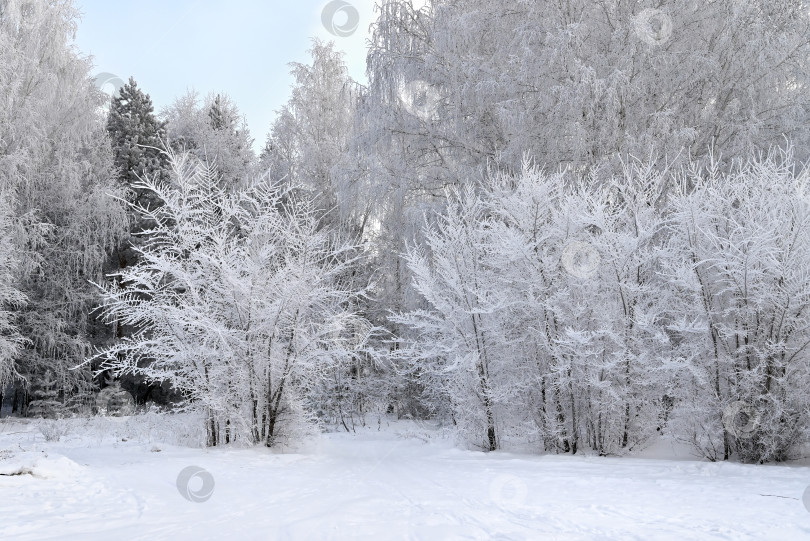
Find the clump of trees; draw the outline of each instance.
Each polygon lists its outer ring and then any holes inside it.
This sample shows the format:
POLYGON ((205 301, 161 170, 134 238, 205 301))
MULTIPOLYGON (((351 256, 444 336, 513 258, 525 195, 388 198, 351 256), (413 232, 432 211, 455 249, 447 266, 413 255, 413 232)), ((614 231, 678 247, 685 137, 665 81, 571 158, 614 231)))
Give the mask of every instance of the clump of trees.
POLYGON ((98 303, 98 296, 88 280, 103 280, 108 258, 126 235, 126 213, 110 194, 120 193, 102 113, 104 95, 92 85, 90 60, 77 54, 72 43, 78 13, 70 2, 23 2, 4 0, 0 3, 0 178, 3 232, 2 252, 3 312, 8 326, 4 332, 4 342, 10 339, 16 347, 3 349, 0 373, 0 394, 11 401, 12 409, 25 411, 33 393, 55 390, 58 401, 77 408, 92 401, 93 375, 90 367, 74 369, 80 359, 91 353, 93 342, 105 339, 110 332, 90 314, 98 303))
POLYGON ((202 100, 196 91, 191 90, 161 112, 166 124, 167 143, 176 151, 187 151, 210 164, 215 171, 218 181, 224 186, 235 188, 247 182, 255 159, 252 147, 253 142, 246 122, 235 103, 227 95, 211 93, 202 100))
POLYGON ((21 262, 21 254, 13 241, 15 237, 13 208, 11 196, 8 192, 0 194, 0 253, 4 256, 0 262, 0 404, 2 404, 2 390, 10 383, 21 376, 17 372, 16 360, 20 353, 25 341, 15 323, 15 312, 24 306, 27 299, 23 292, 18 288, 17 278, 18 268, 21 262))
POLYGON ((338 278, 359 256, 357 245, 332 240, 318 225, 312 202, 263 181, 243 191, 228 192, 219 185, 217 171, 188 154, 172 157, 172 186, 145 179, 136 187, 153 191, 164 204, 156 209, 134 207, 154 225, 140 234, 146 239, 138 250, 138 262, 114 275, 117 280, 101 285, 105 299, 104 320, 133 328, 134 332, 100 353, 101 368, 158 381, 169 381, 193 403, 206 410, 207 445, 241 441, 271 445, 295 433, 313 414, 311 398, 364 349, 366 337, 354 332, 365 322, 352 308, 362 291, 345 288, 338 278))
POLYGON ((790 154, 775 154, 739 164, 724 174, 716 168, 681 170, 673 176, 660 174, 648 165, 634 164, 606 184, 561 173, 552 175, 527 165, 519 175, 500 175, 479 186, 452 193, 447 211, 425 230, 426 245, 410 248, 406 260, 427 307, 397 315, 394 320, 412 329, 407 346, 393 353, 406 375, 420 381, 432 410, 451 415, 468 442, 492 451, 510 442, 535 439, 545 451, 570 452, 587 449, 603 454, 621 454, 641 447, 662 430, 690 443, 712 461, 736 455, 747 461, 785 460, 808 443, 808 364, 810 289, 810 210, 805 196, 809 171, 797 168, 790 154), (756 424, 754 432, 737 432, 723 414, 738 401, 749 405, 756 424), (584 257, 580 264, 568 257, 571 250, 584 257))
POLYGON ((545 452, 623 454, 641 448, 662 433, 689 442, 702 457, 757 462, 787 460, 809 443, 808 417, 808 174, 810 13, 806 0, 695 3, 573 0, 565 3, 432 0, 418 10, 407 0, 382 0, 370 43, 366 86, 353 81, 333 44, 313 42, 310 63, 292 64, 293 86, 257 158, 245 120, 227 95, 190 93, 156 114, 148 95, 131 78, 106 111, 89 81, 89 63, 68 46, 77 16, 70 3, 0 1, 0 118, 0 386, 18 410, 36 397, 67 411, 87 397, 108 371, 172 387, 205 413, 209 445, 238 441, 275 445, 322 421, 350 429, 369 411, 438 418, 455 425, 462 443, 486 450, 527 444, 545 452))

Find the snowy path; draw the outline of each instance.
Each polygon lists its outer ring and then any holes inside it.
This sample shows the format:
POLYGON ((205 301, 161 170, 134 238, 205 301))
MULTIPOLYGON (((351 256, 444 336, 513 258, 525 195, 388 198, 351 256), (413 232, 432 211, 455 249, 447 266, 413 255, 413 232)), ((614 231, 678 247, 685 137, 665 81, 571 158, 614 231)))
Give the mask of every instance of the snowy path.
POLYGON ((810 467, 764 466, 652 459, 521 455, 505 453, 486 454, 453 449, 448 444, 398 438, 392 433, 368 432, 360 436, 330 434, 305 454, 275 454, 262 449, 192 449, 162 445, 158 453, 151 444, 129 442, 95 442, 74 437, 52 444, 32 429, 14 433, 0 425, 0 493, 0 539, 220 539, 327 540, 331 539, 484 540, 490 539, 543 540, 764 539, 785 540, 810 539, 810 515, 800 500, 810 480, 810 467), (190 464, 207 469, 216 481, 210 500, 195 504, 181 497, 175 485, 178 473, 190 464), (33 472, 9 476, 19 470, 33 472))

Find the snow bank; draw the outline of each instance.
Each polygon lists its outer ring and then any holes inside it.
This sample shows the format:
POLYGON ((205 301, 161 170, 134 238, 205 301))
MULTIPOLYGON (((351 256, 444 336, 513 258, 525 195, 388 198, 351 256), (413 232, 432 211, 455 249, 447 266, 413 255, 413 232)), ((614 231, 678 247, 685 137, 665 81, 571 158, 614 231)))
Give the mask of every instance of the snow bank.
POLYGON ((31 452, 12 453, 8 452, 0 454, 0 476, 31 475, 35 477, 46 479, 73 477, 81 475, 83 468, 71 460, 63 456, 50 456, 43 451, 39 453, 31 452))

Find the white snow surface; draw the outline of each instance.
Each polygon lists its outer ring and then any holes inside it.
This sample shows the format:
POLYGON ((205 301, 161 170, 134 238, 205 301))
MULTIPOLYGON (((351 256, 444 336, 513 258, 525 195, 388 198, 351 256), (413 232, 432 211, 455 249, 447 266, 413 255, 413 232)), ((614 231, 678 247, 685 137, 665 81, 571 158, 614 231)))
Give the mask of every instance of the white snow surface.
MULTIPOLYGON (((191 448, 155 441, 160 434, 144 429, 144 419, 73 420, 59 441, 46 441, 37 421, 0 419, 0 539, 150 540, 255 539, 288 540, 654 540, 658 539, 787 540, 810 539, 810 516, 801 499, 810 481, 810 468, 798 465, 748 465, 687 460, 677 448, 663 442, 637 457, 563 456, 460 450, 440 431, 423 424, 387 421, 358 429, 357 433, 327 433, 291 453, 259 448, 191 448), (176 485, 179 472, 190 465, 204 468, 216 482, 209 499, 198 504, 182 497, 176 485)), ((191 491, 200 489, 203 481, 191 479, 191 491)))

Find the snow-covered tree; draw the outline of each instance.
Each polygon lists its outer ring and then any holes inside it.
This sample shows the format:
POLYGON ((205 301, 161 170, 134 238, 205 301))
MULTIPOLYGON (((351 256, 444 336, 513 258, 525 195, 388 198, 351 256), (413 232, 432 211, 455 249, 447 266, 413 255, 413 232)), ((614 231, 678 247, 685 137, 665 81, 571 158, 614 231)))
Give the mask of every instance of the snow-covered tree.
MULTIPOLYGON (((331 44, 315 40, 310 51, 311 60, 308 64, 291 63, 294 81, 289 100, 281 109, 270 131, 260 164, 262 173, 305 190, 307 198, 313 198, 320 216, 320 223, 338 235, 369 245, 374 236, 376 198, 367 188, 363 162, 364 151, 355 140, 356 126, 364 117, 357 109, 362 100, 363 88, 350 78, 341 53, 331 44)), ((341 397, 339 411, 352 411, 361 414, 369 409, 384 410, 388 399, 387 384, 381 376, 379 365, 369 357, 350 368, 350 373, 335 375, 335 388, 341 397)), ((366 284, 380 277, 374 263, 367 258, 348 268, 342 279, 348 284, 366 284)), ((369 317, 374 317, 377 303, 364 298, 356 308, 369 317)), ((382 318, 377 317, 374 323, 379 324, 382 318)))
MULTIPOLYGON (((110 136, 115 162, 121 180, 127 192, 127 200, 136 202, 139 207, 152 208, 162 204, 151 191, 134 189, 133 185, 145 176, 155 179, 168 180, 168 167, 166 153, 162 150, 166 144, 166 123, 157 120, 150 96, 142 91, 132 76, 113 98, 107 120, 107 130, 110 136)), ((124 242, 118 251, 115 263, 118 267, 124 267, 135 262, 137 256, 131 244, 139 242, 140 237, 130 235, 124 242)), ((136 213, 130 212, 130 232, 141 231, 147 226, 136 213)), ((117 327, 116 335, 121 336, 121 328, 117 327)))
POLYGON ((468 189, 464 194, 453 194, 447 213, 427 234, 426 249, 414 248, 406 258, 414 277, 416 289, 430 305, 430 310, 419 310, 393 319, 414 329, 417 337, 410 346, 394 352, 394 359, 405 359, 407 372, 424 386, 428 393, 449 401, 454 419, 471 441, 491 452, 500 446, 496 425, 496 404, 506 402, 512 397, 508 387, 494 382, 502 382, 502 373, 511 363, 510 352, 504 349, 502 318, 498 318, 508 300, 492 290, 498 283, 497 270, 489 267, 485 258, 484 233, 486 212, 483 202, 468 189))
POLYGON ((246 183, 254 165, 255 157, 252 147, 253 142, 246 121, 228 95, 211 93, 201 100, 198 94, 193 90, 180 97, 171 105, 161 112, 161 117, 166 123, 167 136, 170 144, 177 151, 188 151, 194 154, 199 160, 208 162, 215 168, 223 185, 234 188, 246 183))
POLYGON ((193 405, 207 410, 208 445, 240 440, 270 446, 296 435, 319 406, 313 402, 334 371, 349 363, 365 348, 355 329, 364 323, 352 310, 360 291, 345 289, 338 280, 357 253, 353 245, 330 240, 328 232, 319 229, 314 204, 262 181, 243 191, 228 192, 218 183, 216 170, 187 155, 172 157, 173 174, 172 187, 145 179, 139 188, 153 190, 166 204, 158 209, 139 209, 157 225, 146 231, 138 262, 116 275, 121 284, 103 284, 106 317, 136 328, 136 332, 98 355, 105 360, 101 368, 144 376, 153 381, 169 380, 193 405))
POLYGON ((574 182, 566 174, 548 175, 525 164, 520 176, 498 175, 476 191, 469 186, 462 196, 453 196, 447 211, 426 233, 427 246, 410 251, 407 258, 417 289, 429 307, 393 318, 412 329, 407 347, 393 353, 410 375, 425 386, 425 400, 432 405, 449 403, 452 416, 468 440, 491 450, 505 442, 540 439, 545 450, 575 452, 585 447, 603 454, 618 454, 645 444, 657 429, 666 387, 665 363, 669 340, 658 322, 667 295, 656 275, 658 246, 663 240, 660 208, 664 177, 645 167, 630 167, 607 188, 593 182, 574 182))
POLYGON ((438 172, 419 180, 452 178, 468 167, 479 168, 492 161, 517 172, 524 152, 530 152, 540 164, 570 166, 578 170, 599 170, 606 177, 621 170, 621 160, 633 156, 685 161, 706 156, 712 146, 728 159, 781 143, 784 134, 807 145, 806 129, 810 13, 806 0, 754 0, 742 2, 703 2, 611 0, 534 1, 434 0, 418 11, 409 0, 388 0, 382 2, 369 53, 370 90, 385 111, 375 116, 387 132, 409 143, 395 151, 408 155, 412 164, 437 165, 438 172))
POLYGON ((346 153, 352 136, 356 105, 359 95, 359 86, 349 76, 341 52, 335 50, 333 44, 315 40, 309 53, 312 59, 312 64, 291 63, 294 82, 290 99, 281 109, 269 135, 262 157, 262 167, 277 179, 286 178, 290 184, 301 186, 310 191, 327 223, 338 224, 342 215, 357 222, 354 226, 362 231, 364 212, 369 202, 354 200, 349 189, 352 180, 339 175, 337 167, 346 153))
POLYGON ((47 370, 33 385, 30 393, 31 397, 27 412, 29 416, 34 417, 56 418, 61 417, 65 414, 66 410, 64 402, 61 396, 62 392, 62 387, 56 377, 50 370, 47 370))
POLYGON ((676 293, 671 309, 669 329, 678 344, 676 351, 679 370, 676 411, 677 434, 711 460, 726 459, 735 454, 747 461, 787 460, 807 443, 810 377, 810 280, 810 173, 796 165, 790 152, 749 160, 724 175, 716 166, 684 172, 672 202, 671 235, 672 248, 666 261, 667 286, 676 293), (746 421, 735 420, 735 408, 745 411, 746 421))
POLYGON ((161 148, 165 145, 166 129, 165 122, 160 122, 155 115, 150 96, 142 91, 132 77, 125 83, 113 98, 107 122, 107 129, 111 138, 115 162, 121 173, 122 178, 128 183, 134 183, 144 176, 152 178, 162 178, 166 171, 166 160, 161 148))
POLYGON ((0 5, 0 113, 0 188, 14 194, 16 218, 22 220, 24 236, 18 242, 23 257, 18 288, 29 298, 26 307, 18 310, 19 332, 28 340, 17 359, 18 385, 30 384, 50 370, 59 383, 60 397, 88 390, 92 384, 90 370, 69 370, 90 351, 91 311, 97 297, 88 279, 101 279, 103 265, 126 232, 126 217, 121 206, 106 194, 116 192, 114 165, 101 108, 105 97, 90 81, 91 61, 78 55, 73 44, 78 12, 71 2, 1 0, 0 5))
MULTIPOLYGON (((119 170, 120 177, 128 187, 145 176, 164 179, 168 176, 168 166, 166 162, 166 155, 162 150, 166 143, 166 124, 157 119, 150 96, 142 91, 131 76, 128 83, 124 84, 112 100, 107 123, 107 130, 110 136, 116 166, 119 170)), ((137 200, 140 206, 148 207, 159 205, 158 201, 142 201, 138 200, 155 194, 139 193, 132 191, 130 199, 137 200)))
MULTIPOLYGON (((652 431, 665 425, 675 393, 667 378, 675 374, 669 325, 675 316, 664 309, 676 292, 660 274, 662 257, 675 258, 684 251, 669 244, 668 175, 679 166, 709 161, 711 151, 722 153, 724 169, 733 160, 793 139, 801 156, 807 156, 807 87, 810 11, 804 0, 693 3, 616 1, 528 2, 434 1, 417 10, 409 0, 382 1, 368 56, 369 87, 361 102, 355 156, 366 193, 374 193, 378 265, 382 275, 376 290, 380 309, 413 314, 419 308, 437 311, 414 286, 425 280, 411 276, 398 257, 407 243, 429 246, 438 233, 427 239, 420 232, 424 217, 442 216, 448 186, 474 185, 486 191, 481 179, 498 170, 519 177, 525 152, 550 169, 565 168, 570 176, 557 187, 556 209, 546 207, 548 222, 537 222, 522 200, 513 201, 512 218, 492 221, 509 199, 496 203, 484 194, 488 226, 502 228, 503 239, 522 230, 540 236, 535 266, 510 271, 527 241, 515 241, 507 250, 485 249, 488 232, 479 231, 477 257, 508 261, 491 277, 523 284, 524 290, 486 283, 488 295, 519 299, 539 283, 547 289, 512 313, 508 329, 543 321, 544 341, 522 359, 539 359, 540 380, 526 384, 526 393, 538 393, 532 405, 545 404, 535 419, 547 449, 572 450, 585 445, 604 453, 623 452, 647 441, 652 431), (601 265, 585 283, 559 267, 569 250, 601 257, 601 265), (637 156, 645 159, 645 166, 632 166, 637 156), (508 221, 525 215, 523 224, 508 221), (584 185, 572 192, 568 183, 584 185)), ((422 329, 397 317, 387 326, 407 344, 419 343, 422 329)), ((527 190, 533 185, 514 180, 508 189, 527 190)), ((543 333, 529 333, 515 343, 526 344, 543 333)))
POLYGON ((2 395, 6 385, 19 376, 16 365, 24 339, 17 328, 14 310, 22 306, 26 302, 26 297, 19 289, 19 266, 21 262, 21 255, 18 247, 14 241, 16 236, 14 220, 15 216, 10 194, 0 191, 0 407, 2 403, 2 395))

